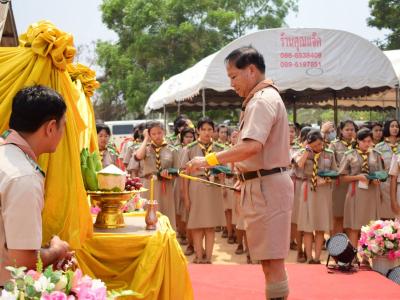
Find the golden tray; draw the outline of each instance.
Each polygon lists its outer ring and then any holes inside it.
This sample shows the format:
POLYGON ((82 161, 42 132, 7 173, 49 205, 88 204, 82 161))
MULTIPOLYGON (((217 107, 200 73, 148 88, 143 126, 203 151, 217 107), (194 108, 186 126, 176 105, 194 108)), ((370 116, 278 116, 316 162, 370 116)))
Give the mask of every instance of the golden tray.
POLYGON ((99 191, 87 191, 87 193, 90 197, 91 204, 98 206, 101 210, 98 214, 94 226, 98 228, 112 229, 113 228, 122 228, 126 226, 124 220, 122 210, 123 206, 135 195, 139 193, 148 191, 144 187, 139 190, 117 192, 99 191))

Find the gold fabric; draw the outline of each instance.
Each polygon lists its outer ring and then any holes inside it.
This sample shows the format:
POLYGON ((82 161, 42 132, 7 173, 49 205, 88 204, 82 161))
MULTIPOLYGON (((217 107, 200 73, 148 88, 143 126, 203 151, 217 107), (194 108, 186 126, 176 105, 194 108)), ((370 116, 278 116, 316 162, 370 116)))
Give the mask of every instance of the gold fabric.
POLYGON ((348 142, 344 140, 340 140, 340 141, 348 150, 352 149, 353 143, 352 141, 348 142))
MULTIPOLYGON (((159 229, 152 234, 145 234, 121 233, 117 234, 103 233, 95 233, 93 238, 87 240, 82 249, 75 251, 80 267, 85 274, 104 280, 109 289, 130 289, 141 294, 137 296, 133 296, 128 299, 144 299, 148 300, 165 299, 185 299, 189 300, 193 299, 193 292, 187 267, 187 263, 167 217, 159 214, 159 229)), ((131 217, 144 218, 144 214, 131 213, 125 215, 125 220, 131 217)))
POLYGON ((370 151, 364 152, 357 148, 357 151, 358 153, 361 157, 363 161, 362 164, 361 172, 367 174, 369 173, 369 169, 368 156, 370 151))
POLYGON ((384 140, 386 141, 385 142, 389 145, 391 149, 393 154, 397 154, 398 148, 398 142, 397 142, 394 144, 392 144, 388 138, 384 140))
POLYGON ((40 167, 46 172, 45 191, 45 203, 43 211, 43 243, 47 243, 55 233, 70 243, 71 247, 75 249, 79 248, 84 240, 92 235, 92 221, 80 169, 80 147, 79 143, 80 135, 86 128, 85 123, 80 114, 77 102, 80 96, 80 92, 72 81, 67 71, 67 64, 71 62, 75 51, 73 44, 72 36, 58 29, 48 21, 41 21, 30 26, 27 32, 20 37, 20 47, 0 48, 0 133, 7 129, 11 112, 12 100, 14 96, 21 88, 37 84, 50 87, 60 93, 67 104, 65 133, 55 153, 41 155, 38 160, 40 167))
POLYGON ((155 153, 156 161, 156 168, 160 173, 161 169, 161 157, 160 153, 163 147, 167 146, 167 144, 164 140, 163 143, 160 145, 156 145, 152 140, 151 145, 155 153))

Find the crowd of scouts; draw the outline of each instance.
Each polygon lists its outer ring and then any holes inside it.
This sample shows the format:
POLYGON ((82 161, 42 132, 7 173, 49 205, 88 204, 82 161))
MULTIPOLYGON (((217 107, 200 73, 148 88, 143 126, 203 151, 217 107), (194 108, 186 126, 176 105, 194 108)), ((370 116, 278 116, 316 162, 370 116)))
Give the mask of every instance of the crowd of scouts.
MULTIPOLYGON (((383 124, 376 122, 367 122, 359 126, 350 119, 340 123, 339 127, 335 128, 332 122, 326 122, 318 129, 305 124, 289 124, 290 138, 288 145, 292 161, 289 169, 294 185, 294 202, 292 214, 291 242, 290 248, 297 251, 297 261, 301 263, 319 264, 327 235, 345 232, 356 247, 361 227, 376 219, 393 219, 400 216, 399 196, 391 194, 390 179, 383 182, 377 179, 369 180, 366 175, 378 171, 387 171, 394 179, 396 185, 400 167, 400 123, 396 120, 389 120, 383 124)), ((134 128, 133 137, 123 142, 119 151, 109 145, 110 129, 104 124, 97 124, 99 147, 104 167, 112 163, 121 165, 133 177, 141 177, 145 187, 149 187, 149 181, 152 176, 156 177, 154 194, 160 212, 169 217, 171 225, 176 229, 180 244, 187 245, 185 256, 194 255, 193 263, 211 263, 216 232, 222 231, 222 236, 230 244, 238 244, 235 253, 239 255, 246 253, 249 264, 251 259, 247 250, 244 223, 240 214, 239 193, 212 185, 176 177, 176 170, 184 171, 186 163, 197 156, 205 156, 209 153, 222 151, 237 143, 238 129, 223 124, 217 125, 209 117, 201 118, 195 127, 187 117, 179 116, 174 122, 174 133, 166 137, 162 123, 151 121, 134 128)), ((228 165, 229 172, 216 172, 212 169, 204 169, 188 175, 227 185, 233 186, 236 179, 235 165, 228 165)))
POLYGON ((397 120, 388 120, 383 124, 376 122, 367 122, 359 126, 351 120, 347 120, 340 123, 339 128, 335 128, 332 122, 324 123, 320 129, 314 129, 310 126, 290 125, 290 148, 292 161, 291 176, 294 183, 294 204, 292 216, 291 249, 297 249, 297 261, 313 264, 319 264, 324 243, 324 236, 345 232, 349 238, 352 245, 356 247, 361 228, 372 220, 383 219, 393 219, 400 216, 399 202, 397 194, 391 197, 390 188, 391 182, 397 185, 399 164, 399 150, 400 125, 397 120), (392 175, 391 179, 384 181, 367 176, 378 171, 385 171, 392 175))

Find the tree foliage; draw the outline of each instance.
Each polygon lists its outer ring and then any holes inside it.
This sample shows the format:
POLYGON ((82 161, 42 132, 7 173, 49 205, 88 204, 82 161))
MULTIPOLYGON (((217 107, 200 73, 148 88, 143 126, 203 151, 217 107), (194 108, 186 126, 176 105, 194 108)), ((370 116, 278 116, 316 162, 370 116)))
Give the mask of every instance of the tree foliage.
POLYGON ((400 48, 400 0, 369 0, 369 6, 371 9, 371 16, 368 20, 368 25, 371 26, 376 27, 379 29, 388 29, 392 31, 387 37, 386 41, 381 46, 387 50, 400 48))
POLYGON ((206 56, 218 50, 229 42, 252 30, 279 27, 284 25, 284 19, 291 10, 297 10, 297 0, 148 0, 104 0, 101 6, 103 21, 108 28, 116 32, 119 38, 118 42, 114 43, 99 41, 97 45, 98 64, 105 69, 105 77, 100 91, 102 101, 113 105, 122 101, 126 104, 127 110, 135 117, 140 117, 146 102, 151 93, 167 78, 184 70, 206 56))

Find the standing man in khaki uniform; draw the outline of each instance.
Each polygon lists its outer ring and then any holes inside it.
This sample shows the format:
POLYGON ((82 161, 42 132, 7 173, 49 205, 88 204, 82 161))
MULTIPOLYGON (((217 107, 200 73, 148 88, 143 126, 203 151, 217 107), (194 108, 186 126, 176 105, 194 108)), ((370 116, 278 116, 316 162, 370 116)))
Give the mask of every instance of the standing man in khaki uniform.
POLYGON ((42 211, 44 203, 44 185, 45 180, 44 173, 37 164, 37 159, 40 154, 54 152, 64 132, 66 106, 61 96, 51 89, 39 86, 25 88, 17 93, 13 100, 12 109, 9 125, 10 129, 2 134, 3 143, 0 147, 0 279, 0 287, 10 278, 10 272, 5 270, 5 266, 24 266, 30 269, 34 269, 39 252, 44 266, 53 265, 60 266, 65 259, 70 259, 72 254, 67 243, 61 240, 56 236, 51 239, 49 247, 42 248, 42 211))
POLYGON ((293 202, 293 183, 285 168, 290 164, 289 145, 289 129, 286 110, 283 102, 276 88, 270 80, 265 79, 265 66, 263 56, 251 47, 242 47, 230 53, 226 58, 227 71, 232 86, 239 96, 244 97, 238 142, 235 146, 230 149, 217 153, 211 153, 204 157, 196 157, 186 164, 189 169, 206 168, 215 165, 235 162, 241 181, 237 186, 241 186, 241 203, 245 224, 250 254, 253 259, 261 261, 266 281, 266 299, 286 299, 289 293, 288 281, 284 265, 284 260, 289 251, 291 213, 293 202))

